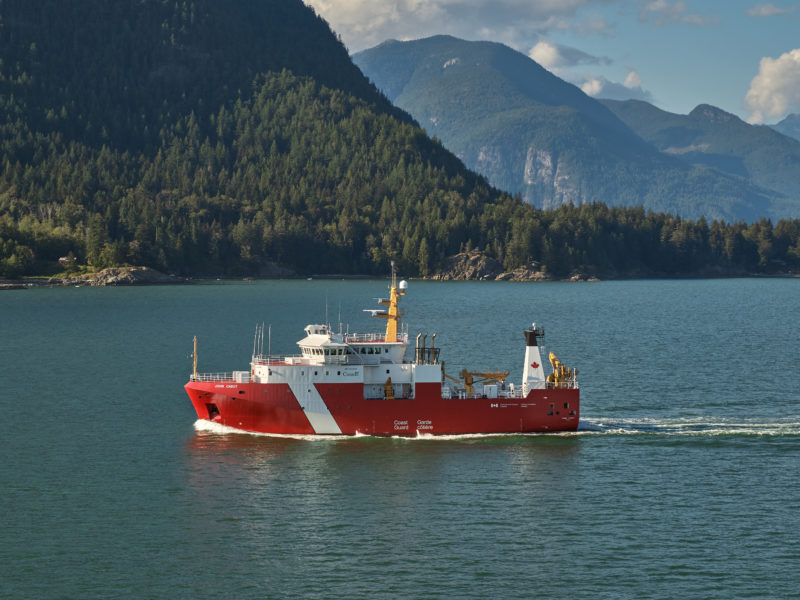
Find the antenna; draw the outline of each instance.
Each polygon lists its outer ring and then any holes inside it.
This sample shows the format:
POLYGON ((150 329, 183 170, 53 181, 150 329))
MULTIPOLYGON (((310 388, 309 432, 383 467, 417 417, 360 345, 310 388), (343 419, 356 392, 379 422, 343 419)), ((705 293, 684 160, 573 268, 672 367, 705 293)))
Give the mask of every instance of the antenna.
MULTIPOLYGON (((268 330, 268 352, 267 357, 271 356, 271 323, 268 330)), ((262 326, 262 341, 263 339, 263 324, 262 326)))
POLYGON ((193 361, 193 378, 196 379, 197 377, 197 338, 198 337, 194 336, 193 341, 193 351, 192 355, 193 361))

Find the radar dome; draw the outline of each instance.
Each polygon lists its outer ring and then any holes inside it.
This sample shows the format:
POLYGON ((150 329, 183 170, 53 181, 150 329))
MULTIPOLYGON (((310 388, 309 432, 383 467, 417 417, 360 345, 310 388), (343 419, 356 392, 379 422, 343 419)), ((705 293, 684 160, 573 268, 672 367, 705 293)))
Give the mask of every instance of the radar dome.
POLYGON ((404 291, 406 290, 408 286, 408 282, 404 280, 401 280, 399 283, 399 289, 400 291, 404 291))

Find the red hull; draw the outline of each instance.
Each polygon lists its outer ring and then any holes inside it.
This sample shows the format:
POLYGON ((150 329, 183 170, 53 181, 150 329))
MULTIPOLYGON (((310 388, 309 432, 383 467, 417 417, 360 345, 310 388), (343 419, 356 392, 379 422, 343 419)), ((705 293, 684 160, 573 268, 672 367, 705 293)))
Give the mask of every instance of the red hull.
MULTIPOLYGON (((380 436, 414 436, 422 434, 522 433, 572 431, 577 430, 579 418, 579 390, 574 388, 534 389, 524 398, 441 398, 441 385, 434 383, 417 383, 415 399, 364 399, 362 384, 320 383, 315 386, 343 435, 366 434, 380 436)), ((245 431, 281 434, 316 434, 300 404, 287 384, 237 383, 214 381, 190 381, 185 386, 199 418, 209 420, 245 431)))

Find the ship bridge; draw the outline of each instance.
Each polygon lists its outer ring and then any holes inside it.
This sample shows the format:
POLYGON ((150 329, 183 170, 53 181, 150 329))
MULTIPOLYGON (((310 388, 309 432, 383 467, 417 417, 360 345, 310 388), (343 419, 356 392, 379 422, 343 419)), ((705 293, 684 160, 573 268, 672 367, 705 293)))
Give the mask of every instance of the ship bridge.
POLYGON ((394 341, 389 341, 385 335, 378 334, 334 333, 328 325, 310 324, 305 327, 306 337, 297 342, 303 359, 307 360, 309 364, 364 364, 397 363, 403 362, 408 337, 407 333, 396 335, 394 341))

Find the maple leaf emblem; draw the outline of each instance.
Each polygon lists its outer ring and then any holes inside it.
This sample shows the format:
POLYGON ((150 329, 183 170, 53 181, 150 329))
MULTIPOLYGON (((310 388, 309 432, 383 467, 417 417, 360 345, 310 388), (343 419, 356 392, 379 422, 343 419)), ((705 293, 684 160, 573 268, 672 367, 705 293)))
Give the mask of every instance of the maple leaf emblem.
POLYGON ((540 366, 537 362, 533 362, 532 364, 531 362, 531 367, 533 367, 535 369, 539 367, 540 366))

